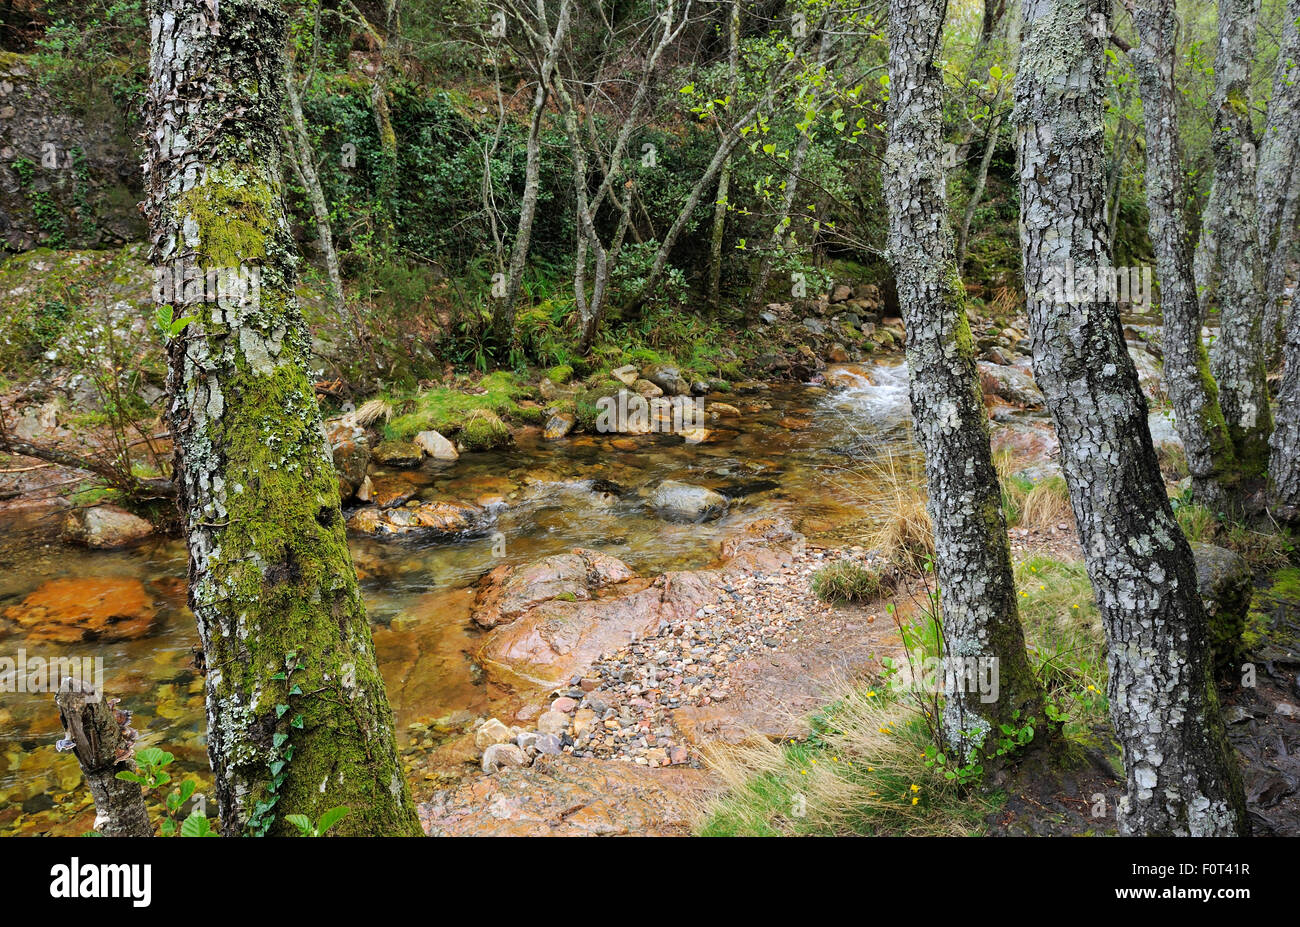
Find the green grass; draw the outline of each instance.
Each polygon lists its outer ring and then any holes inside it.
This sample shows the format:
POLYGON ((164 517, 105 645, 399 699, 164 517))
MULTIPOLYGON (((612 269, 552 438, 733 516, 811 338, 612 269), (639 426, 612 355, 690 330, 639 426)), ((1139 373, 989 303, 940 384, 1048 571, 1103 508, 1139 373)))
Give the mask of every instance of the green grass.
POLYGON ((878 597, 889 588, 880 574, 848 561, 838 560, 817 569, 812 578, 812 587, 817 596, 824 601, 834 604, 869 601, 878 597))

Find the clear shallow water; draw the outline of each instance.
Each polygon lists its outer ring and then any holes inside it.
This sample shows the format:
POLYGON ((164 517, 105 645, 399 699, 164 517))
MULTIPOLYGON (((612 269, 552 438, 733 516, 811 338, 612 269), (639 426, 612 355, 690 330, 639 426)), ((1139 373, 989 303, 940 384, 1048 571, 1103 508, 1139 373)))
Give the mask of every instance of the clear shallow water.
MULTIPOLYGON (((908 446, 908 411, 906 369, 902 365, 869 367, 838 389, 784 385, 753 394, 714 397, 741 409, 741 417, 719 419, 709 441, 693 446, 672 435, 586 436, 549 443, 530 430, 507 452, 466 455, 452 465, 428 460, 420 470, 371 474, 376 484, 407 483, 421 500, 455 499, 496 506, 498 533, 457 543, 354 539, 352 545, 403 747, 410 746, 411 725, 423 726, 440 718, 466 718, 508 707, 510 694, 485 683, 470 657, 479 636, 470 623, 474 582, 497 565, 523 563, 583 545, 618 557, 643 574, 702 567, 715 560, 721 540, 754 516, 784 515, 809 537, 851 541, 871 508, 872 486, 852 470, 872 457, 908 446), (646 495, 665 478, 716 488, 735 500, 727 516, 702 525, 664 522, 646 507, 646 495)), ((0 614, 51 580, 92 577, 138 579, 158 612, 153 631, 144 639, 120 643, 53 644, 30 641, 12 623, 0 618, 0 656, 33 655, 103 658, 105 689, 133 713, 141 744, 162 746, 177 756, 176 770, 206 778, 202 679, 192 664, 198 636, 184 603, 186 559, 182 543, 159 539, 124 552, 91 552, 48 541, 51 516, 18 517, 0 512, 0 614)), ((93 812, 74 757, 53 750, 61 731, 51 694, 0 694, 0 833, 82 833, 90 826, 93 812)))

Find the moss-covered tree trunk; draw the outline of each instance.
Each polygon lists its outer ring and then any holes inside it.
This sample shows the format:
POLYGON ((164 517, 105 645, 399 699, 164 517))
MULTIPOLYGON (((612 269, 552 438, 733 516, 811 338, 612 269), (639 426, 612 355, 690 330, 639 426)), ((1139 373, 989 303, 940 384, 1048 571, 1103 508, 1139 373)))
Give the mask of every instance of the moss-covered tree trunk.
POLYGON ((1104 52, 1109 36, 1110 0, 1025 0, 1016 98, 1022 258, 1036 374, 1059 437, 1063 469, 1107 639, 1108 694, 1114 729, 1123 749, 1128 788, 1118 807, 1121 832, 1150 835, 1227 835, 1245 832, 1247 824, 1240 774, 1221 719, 1211 675, 1207 625, 1191 550, 1173 517, 1147 426, 1148 409, 1124 337, 1116 303, 1063 295, 1055 284, 1066 267, 1104 273, 1111 267, 1104 211, 1104 52))
POLYGON ((1256 186, 1260 225, 1259 236, 1265 267, 1265 301, 1263 333, 1266 360, 1272 363, 1279 353, 1284 322, 1283 305, 1286 273, 1296 237, 1294 210, 1296 190, 1295 175, 1300 159, 1297 143, 1300 138, 1300 0, 1287 0, 1266 123, 1260 142, 1256 186))
POLYGON ((941 588, 942 622, 946 654, 943 726, 945 743, 966 761, 1002 723, 1018 727, 1031 720, 1044 722, 1042 693, 1028 660, 1018 610, 1000 487, 991 457, 987 421, 976 369, 974 348, 946 210, 942 139, 943 80, 938 58, 947 0, 890 0, 889 139, 882 173, 889 218, 889 252, 907 331, 906 345, 915 433, 924 452, 936 549, 935 566, 941 588), (980 660, 997 669, 998 696, 987 700, 968 685, 959 667, 977 665, 980 660))
POLYGON ((189 0, 150 0, 151 78, 146 101, 146 204, 154 263, 160 276, 183 284, 162 287, 158 296, 191 322, 169 344, 169 415, 175 446, 180 505, 190 556, 190 595, 205 653, 209 749, 223 834, 291 833, 286 814, 315 816, 335 805, 351 812, 333 831, 344 834, 416 834, 420 831, 396 751, 393 724, 341 518, 337 483, 309 376, 310 340, 294 294, 296 255, 283 205, 280 150, 286 18, 277 0, 224 0, 214 7, 189 0))
POLYGON ((1211 140, 1214 157, 1214 239, 1219 254, 1217 280, 1212 284, 1213 302, 1219 309, 1220 333, 1211 350, 1212 367, 1219 387, 1221 405, 1235 449, 1238 469, 1245 480, 1263 478, 1268 462, 1268 441, 1273 423, 1267 394, 1263 334, 1265 306, 1256 189, 1257 144, 1251 122, 1251 66, 1260 0, 1220 0, 1211 140))
POLYGON ((1185 192, 1181 162, 1176 91, 1174 81, 1177 27, 1173 0, 1138 0, 1131 11, 1140 40, 1130 53, 1137 76, 1143 109, 1146 145, 1146 198, 1149 215, 1149 232, 1155 254, 1163 322, 1164 380, 1176 413, 1176 426, 1184 446, 1196 497, 1217 507, 1229 500, 1229 489, 1236 477, 1233 444, 1219 402, 1217 385, 1211 373, 1208 354, 1201 337, 1201 310, 1194 277, 1190 237, 1183 207, 1185 192))

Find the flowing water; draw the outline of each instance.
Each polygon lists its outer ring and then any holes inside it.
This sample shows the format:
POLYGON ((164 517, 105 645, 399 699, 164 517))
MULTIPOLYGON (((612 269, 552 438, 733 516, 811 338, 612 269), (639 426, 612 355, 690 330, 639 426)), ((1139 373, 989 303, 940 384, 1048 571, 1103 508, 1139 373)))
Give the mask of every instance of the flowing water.
MULTIPOLYGON (((740 418, 720 419, 707 443, 688 445, 673 435, 585 436, 549 443, 529 431, 509 451, 466 455, 452 464, 428 460, 420 470, 372 475, 378 487, 403 487, 422 500, 457 499, 499 508, 494 534, 456 543, 354 539, 352 545, 403 750, 436 742, 437 732, 506 706, 510 695, 486 683, 471 659, 478 635, 470 621, 474 581, 496 566, 528 562, 583 545, 618 557, 643 574, 702 567, 716 559, 720 540, 757 515, 783 515, 811 539, 851 541, 880 500, 855 468, 879 455, 909 448, 906 374, 904 367, 884 365, 841 376, 842 387, 780 386, 749 395, 717 397, 742 409, 740 418), (648 492, 667 478, 714 488, 735 500, 726 516, 702 525, 664 522, 645 506, 648 492)), ((0 618, 0 658, 102 658, 104 689, 132 713, 140 744, 160 746, 176 755, 173 779, 189 774, 207 779, 202 678, 193 664, 198 637, 185 603, 185 551, 180 541, 157 540, 123 551, 94 553, 50 540, 48 515, 24 518, 0 512, 0 615, 51 581, 124 582, 141 585, 157 615, 148 636, 128 642, 56 644, 30 639, 15 624, 0 618)), ((82 833, 91 825, 92 809, 75 757, 54 750, 61 731, 51 694, 16 692, 13 673, 0 682, 0 834, 82 833)))

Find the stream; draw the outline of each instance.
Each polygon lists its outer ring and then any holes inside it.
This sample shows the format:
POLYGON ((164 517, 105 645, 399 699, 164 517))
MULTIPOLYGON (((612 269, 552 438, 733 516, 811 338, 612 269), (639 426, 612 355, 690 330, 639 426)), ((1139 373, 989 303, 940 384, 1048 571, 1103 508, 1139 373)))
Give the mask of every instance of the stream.
MULTIPOLYGON (((494 534, 458 543, 353 538, 351 544, 397 724, 399 746, 409 754, 474 718, 508 708, 510 695, 487 683, 470 658, 480 633, 470 622, 476 580, 498 565, 525 563, 582 546, 618 557, 642 574, 701 568, 715 560, 721 540, 756 515, 786 517, 816 544, 852 543, 883 501, 854 469, 882 454, 910 452, 906 368, 897 362, 841 371, 839 388, 781 384, 756 393, 712 397, 739 407, 743 415, 714 422, 708 442, 692 445, 673 435, 581 435, 557 442, 543 441, 537 429, 526 429, 511 450, 465 455, 451 463, 426 459, 419 470, 371 474, 377 486, 396 485, 420 500, 464 500, 499 508, 494 534), (706 486, 734 499, 727 515, 700 525, 665 522, 646 506, 647 493, 666 478, 706 486)), ((0 512, 0 615, 42 588, 73 600, 87 588, 142 590, 156 614, 146 637, 115 643, 56 643, 29 638, 17 624, 0 617, 0 657, 101 657, 104 689, 132 712, 139 746, 160 746, 176 755, 171 778, 198 777, 201 791, 208 780, 202 677, 193 664, 199 639, 185 601, 186 556, 182 541, 160 537, 121 551, 92 551, 66 545, 49 526, 62 512, 21 515, 0 512)), ((62 732, 51 694, 15 692, 12 675, 0 696, 0 834, 81 834, 91 827, 93 807, 74 756, 54 749, 62 732)))

